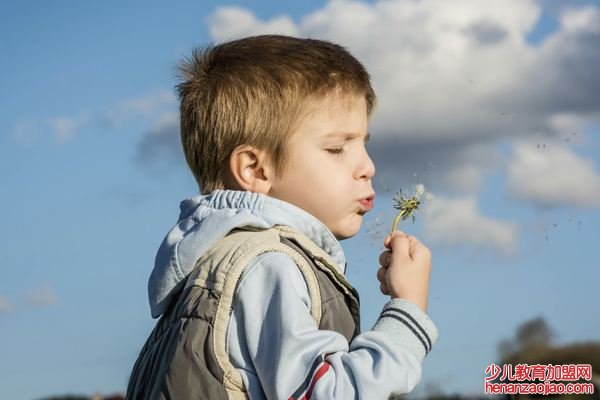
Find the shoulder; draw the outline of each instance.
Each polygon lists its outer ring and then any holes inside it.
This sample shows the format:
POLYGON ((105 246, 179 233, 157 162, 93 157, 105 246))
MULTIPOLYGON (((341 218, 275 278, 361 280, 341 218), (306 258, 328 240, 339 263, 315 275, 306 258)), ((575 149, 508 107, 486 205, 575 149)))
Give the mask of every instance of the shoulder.
POLYGON ((292 290, 290 294, 294 294, 303 299, 308 305, 310 302, 308 291, 308 287, 302 274, 295 262, 289 255, 274 251, 261 254, 252 259, 242 274, 236 292, 237 295, 248 295, 262 297, 276 292, 283 293, 292 290))

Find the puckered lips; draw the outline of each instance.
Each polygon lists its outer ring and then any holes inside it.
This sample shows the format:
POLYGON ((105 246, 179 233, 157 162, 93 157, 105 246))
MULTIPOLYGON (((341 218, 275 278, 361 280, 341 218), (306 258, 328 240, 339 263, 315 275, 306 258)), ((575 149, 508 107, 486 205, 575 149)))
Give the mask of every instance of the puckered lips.
POLYGON ((359 200, 361 211, 362 215, 363 214, 369 211, 373 208, 375 195, 374 192, 367 197, 360 200, 359 200))

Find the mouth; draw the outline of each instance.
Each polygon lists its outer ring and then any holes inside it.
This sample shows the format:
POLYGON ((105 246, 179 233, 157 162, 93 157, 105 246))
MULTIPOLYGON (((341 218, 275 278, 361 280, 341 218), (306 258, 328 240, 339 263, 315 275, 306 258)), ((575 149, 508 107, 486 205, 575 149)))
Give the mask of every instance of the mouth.
POLYGON ((369 196, 369 197, 359 200, 361 210, 360 210, 359 214, 364 215, 364 214, 372 209, 374 205, 374 201, 375 195, 374 193, 370 195, 369 196))

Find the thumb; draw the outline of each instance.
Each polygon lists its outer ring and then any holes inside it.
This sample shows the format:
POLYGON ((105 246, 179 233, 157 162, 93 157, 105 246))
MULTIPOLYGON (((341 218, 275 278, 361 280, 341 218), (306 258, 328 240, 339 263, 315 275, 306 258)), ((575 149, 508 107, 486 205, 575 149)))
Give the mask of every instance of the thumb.
POLYGON ((387 248, 391 249, 394 254, 399 255, 405 256, 409 257, 410 242, 407 235, 406 235, 401 231, 395 231, 386 237, 384 244, 387 248))
POLYGON ((384 242, 384 246, 387 248, 391 249, 390 245, 392 237, 396 236, 397 235, 405 235, 405 233, 404 232, 400 230, 397 230, 390 233, 385 237, 384 242))

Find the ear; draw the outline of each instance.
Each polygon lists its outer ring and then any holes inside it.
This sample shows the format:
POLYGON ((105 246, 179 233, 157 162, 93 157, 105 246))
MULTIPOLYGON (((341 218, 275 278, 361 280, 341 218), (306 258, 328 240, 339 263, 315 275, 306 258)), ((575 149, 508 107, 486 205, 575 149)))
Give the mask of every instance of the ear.
POLYGON ((265 194, 269 192, 272 184, 272 171, 267 154, 263 151, 256 148, 250 145, 240 145, 233 150, 229 158, 228 168, 225 171, 224 182, 226 187, 237 190, 243 190, 265 194))

